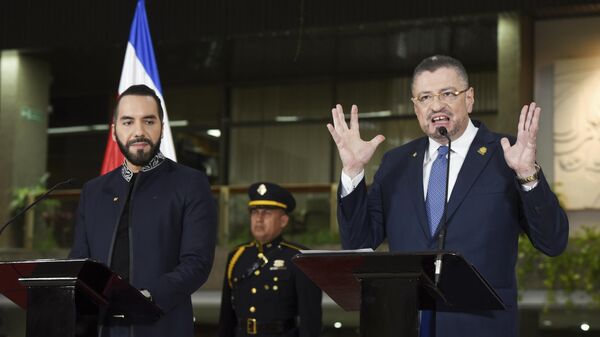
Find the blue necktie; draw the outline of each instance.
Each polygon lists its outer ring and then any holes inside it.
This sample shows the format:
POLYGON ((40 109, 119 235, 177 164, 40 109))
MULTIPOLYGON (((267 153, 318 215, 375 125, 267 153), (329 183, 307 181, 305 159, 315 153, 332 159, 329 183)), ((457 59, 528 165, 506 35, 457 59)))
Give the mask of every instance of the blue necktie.
MULTIPOLYGON (((439 146, 437 157, 433 163, 430 174, 428 183, 426 201, 426 209, 430 231, 432 238, 437 229, 443 214, 445 201, 446 180, 448 160, 446 157, 448 150, 448 146, 439 146)), ((435 336, 435 321, 433 317, 433 312, 429 310, 422 310, 421 315, 420 329, 419 333, 420 337, 428 337, 435 336)))
POLYGON ((438 149, 438 153, 437 157, 433 163, 430 174, 428 184, 426 200, 426 208, 429 226, 431 235, 433 236, 437 229, 443 214, 445 201, 446 183, 446 179, 448 160, 446 156, 448 152, 448 146, 440 146, 438 149))

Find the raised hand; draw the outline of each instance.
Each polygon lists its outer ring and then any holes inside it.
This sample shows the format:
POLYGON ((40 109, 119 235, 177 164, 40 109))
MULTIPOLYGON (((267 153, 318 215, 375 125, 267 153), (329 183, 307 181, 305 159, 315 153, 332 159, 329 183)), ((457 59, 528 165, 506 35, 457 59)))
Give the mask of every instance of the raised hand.
POLYGON ((352 105, 350 121, 350 129, 345 120, 342 106, 338 104, 332 110, 333 125, 328 122, 327 127, 332 137, 336 144, 343 166, 343 172, 347 175, 352 178, 360 173, 371 158, 379 144, 385 140, 385 136, 378 135, 369 141, 363 141, 360 137, 358 118, 358 109, 356 105, 352 105))
POLYGON ((511 146, 506 136, 500 140, 504 151, 504 155, 507 165, 516 172, 517 176, 522 178, 535 174, 536 146, 536 139, 539 128, 539 122, 541 111, 534 101, 530 105, 526 105, 522 108, 519 120, 518 127, 517 139, 515 144, 511 146))

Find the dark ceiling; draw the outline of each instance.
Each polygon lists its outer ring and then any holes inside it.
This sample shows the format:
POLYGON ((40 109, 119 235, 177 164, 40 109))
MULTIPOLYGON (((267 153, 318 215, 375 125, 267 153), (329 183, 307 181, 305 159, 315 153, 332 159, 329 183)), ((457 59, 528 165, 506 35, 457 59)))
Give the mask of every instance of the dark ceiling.
MULTIPOLYGON (((514 11, 537 18, 542 17, 589 14, 599 12, 598 1, 584 0, 509 0, 498 1, 470 0, 441 1, 437 0, 408 1, 392 0, 178 0, 147 0, 146 6, 156 45, 185 45, 192 42, 196 43, 217 38, 291 32, 301 29, 308 33, 313 29, 349 27, 377 23, 428 18, 490 14, 507 11, 514 11)), ((57 47, 108 48, 123 44, 123 34, 128 30, 136 0, 64 0, 54 1, 32 0, 14 1, 0 1, 0 49, 19 48, 53 48, 57 47)))
MULTIPOLYGON (((460 58, 470 69, 496 69, 496 20, 498 12, 515 12, 538 18, 600 14, 600 1, 578 0, 511 0, 497 1, 475 0, 436 1, 364 0, 146 0, 146 7, 163 87, 209 84, 239 85, 334 78, 339 79, 407 75, 419 59, 432 53, 446 53, 460 58)), ((78 97, 84 95, 112 95, 116 90, 136 0, 65 0, 53 1, 31 0, 10 1, 0 1, 0 49, 18 49, 48 60, 53 73, 52 97, 78 97)))

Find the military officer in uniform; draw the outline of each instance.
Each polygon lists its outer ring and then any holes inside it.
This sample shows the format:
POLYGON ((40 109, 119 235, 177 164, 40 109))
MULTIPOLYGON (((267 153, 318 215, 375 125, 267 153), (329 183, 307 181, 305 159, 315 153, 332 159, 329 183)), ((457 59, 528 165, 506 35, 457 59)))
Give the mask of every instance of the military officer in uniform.
POLYGON ((250 200, 248 205, 250 214, 251 230, 254 240, 235 248, 228 257, 223 286, 219 325, 219 337, 248 336, 289 336, 308 337, 319 336, 321 331, 321 290, 296 267, 291 260, 304 247, 284 240, 281 233, 289 221, 289 214, 295 208, 295 200, 289 191, 274 183, 261 182, 251 185, 248 192, 250 200))

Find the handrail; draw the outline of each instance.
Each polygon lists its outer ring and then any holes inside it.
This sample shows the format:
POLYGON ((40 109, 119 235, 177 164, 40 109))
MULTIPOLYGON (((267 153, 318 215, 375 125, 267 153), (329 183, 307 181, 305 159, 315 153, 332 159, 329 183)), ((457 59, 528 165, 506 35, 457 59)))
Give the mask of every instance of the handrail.
MULTIPOLYGON (((230 218, 229 209, 230 201, 233 196, 246 194, 248 189, 248 185, 214 185, 210 187, 214 196, 218 201, 218 216, 219 214, 218 234, 219 242, 226 243, 232 234, 230 230, 230 218)), ((331 234, 338 234, 337 219, 336 215, 337 209, 337 183, 325 184, 289 183, 280 185, 294 194, 313 193, 321 193, 328 194, 329 210, 329 229, 331 234)), ((25 227, 26 229, 24 247, 31 249, 33 245, 34 235, 34 214, 32 211, 26 219, 25 227)), ((78 198, 81 193, 81 189, 60 189, 55 191, 47 198, 61 200, 78 198)), ((30 197, 35 199, 35 194, 30 197)))
MULTIPOLYGON (((329 193, 333 184, 336 186, 338 185, 329 183, 325 184, 314 184, 292 183, 290 184, 279 184, 283 187, 287 189, 292 193, 329 193)), ((212 185, 211 190, 213 193, 218 194, 226 187, 231 194, 239 194, 246 193, 248 189, 248 185, 212 185)), ((53 198, 63 198, 77 196, 77 197, 81 194, 81 189, 57 189, 48 197, 53 198)))

